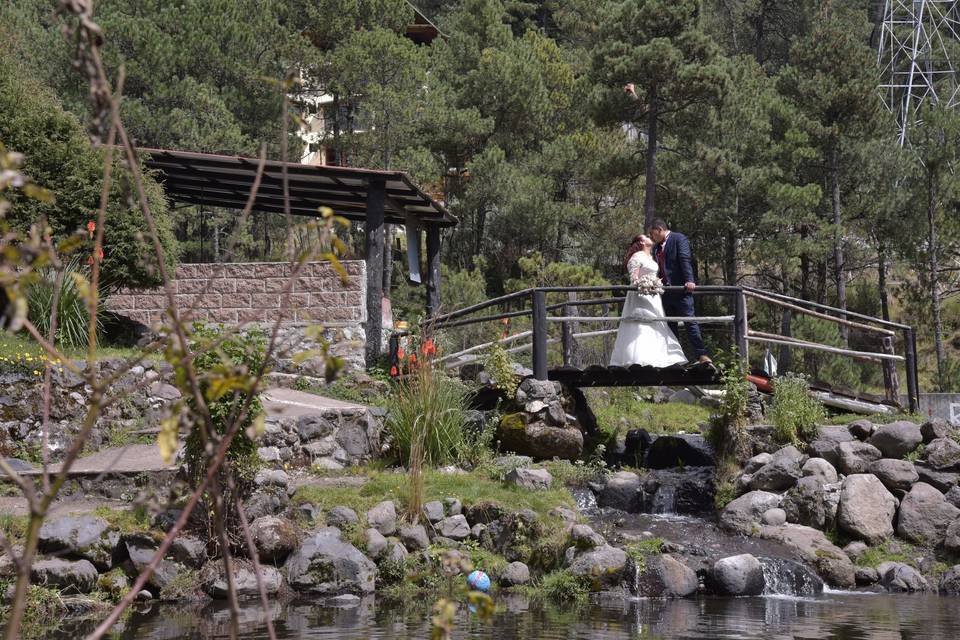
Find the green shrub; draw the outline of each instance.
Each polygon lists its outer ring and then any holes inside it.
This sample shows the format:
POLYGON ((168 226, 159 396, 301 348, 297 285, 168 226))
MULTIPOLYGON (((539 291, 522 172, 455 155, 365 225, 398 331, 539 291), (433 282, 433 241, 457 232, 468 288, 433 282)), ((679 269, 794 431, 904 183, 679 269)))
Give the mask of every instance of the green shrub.
POLYGON ((500 390, 511 400, 515 398, 519 383, 513 368, 513 362, 503 346, 495 343, 489 350, 484 360, 484 369, 493 379, 495 387, 500 390))
POLYGON ((573 602, 584 601, 589 593, 589 588, 585 581, 567 570, 558 570, 542 576, 537 586, 537 591, 545 597, 558 602, 573 602))
POLYGON ((774 436, 779 443, 786 444, 795 443, 799 441, 808 442, 816 438, 818 431, 818 426, 826 420, 826 413, 822 404, 809 395, 809 384, 804 376, 789 373, 774 381, 774 400, 770 415, 774 428, 774 436))
MULTIPOLYGON (((88 304, 81 292, 81 282, 89 283, 90 275, 89 269, 81 265, 79 258, 74 258, 63 266, 63 271, 59 288, 59 296, 57 302, 57 324, 56 341, 58 345, 69 348, 83 348, 87 346, 89 337, 89 317, 88 304)), ((29 319, 43 336, 49 336, 52 305, 57 287, 57 273, 53 268, 44 270, 39 280, 30 285, 27 295, 29 319)), ((96 335, 101 335, 104 322, 105 307, 103 298, 98 296, 97 330, 96 335)))

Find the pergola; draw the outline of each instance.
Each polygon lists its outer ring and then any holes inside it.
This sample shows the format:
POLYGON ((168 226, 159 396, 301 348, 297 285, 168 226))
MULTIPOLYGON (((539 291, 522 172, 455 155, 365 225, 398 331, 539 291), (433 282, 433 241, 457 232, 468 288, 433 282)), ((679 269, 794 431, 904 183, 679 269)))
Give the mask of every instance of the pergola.
MULTIPOLYGON (((422 228, 426 235, 427 262, 424 279, 427 316, 433 316, 440 306, 440 228, 456 224, 457 220, 441 205, 416 186, 405 172, 330 166, 321 166, 266 160, 252 209, 261 212, 288 213, 301 216, 320 217, 320 207, 329 207, 344 218, 364 222, 365 238, 367 334, 366 354, 368 363, 378 359, 381 351, 384 247, 384 223, 405 225, 408 235, 408 249, 412 275, 419 277, 419 235, 422 228)), ((145 164, 156 172, 168 198, 177 202, 237 209, 246 207, 261 163, 257 158, 144 148, 145 164)))

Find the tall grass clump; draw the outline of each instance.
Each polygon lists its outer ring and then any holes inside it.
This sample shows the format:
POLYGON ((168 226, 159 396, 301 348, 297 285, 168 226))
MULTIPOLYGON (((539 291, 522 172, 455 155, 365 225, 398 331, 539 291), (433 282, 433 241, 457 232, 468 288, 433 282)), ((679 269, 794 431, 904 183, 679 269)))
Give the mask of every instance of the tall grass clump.
POLYGON ((774 437, 779 443, 786 444, 801 442, 808 442, 816 438, 819 425, 826 421, 826 411, 821 403, 809 395, 809 383, 803 375, 789 373, 774 381, 774 399, 770 414, 774 429, 774 437))
MULTIPOLYGON (((27 297, 29 319, 43 336, 49 336, 51 321, 51 311, 57 297, 57 320, 56 341, 59 346, 76 349, 86 347, 88 343, 89 328, 89 309, 81 289, 89 284, 89 270, 81 264, 77 257, 63 265, 58 284, 58 272, 51 267, 42 271, 39 279, 30 286, 27 297)), ((97 330, 98 335, 102 332, 105 310, 103 297, 98 297, 97 330)))

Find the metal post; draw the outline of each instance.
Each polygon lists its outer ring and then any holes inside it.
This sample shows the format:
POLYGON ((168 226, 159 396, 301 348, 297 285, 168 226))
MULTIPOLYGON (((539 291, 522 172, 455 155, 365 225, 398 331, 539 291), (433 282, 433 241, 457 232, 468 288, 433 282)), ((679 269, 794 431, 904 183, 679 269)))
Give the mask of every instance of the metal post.
POLYGON ((748 343, 747 339, 748 333, 748 327, 746 297, 742 290, 734 294, 734 336, 738 357, 745 367, 748 367, 749 360, 748 343))
POLYGON ((905 359, 908 393, 908 406, 911 413, 916 413, 919 409, 916 350, 915 335, 913 329, 906 329, 904 333, 905 359))
POLYGON ((546 293, 541 290, 534 290, 532 294, 532 329, 533 333, 532 352, 534 377, 539 380, 547 380, 547 332, 546 309, 546 293))

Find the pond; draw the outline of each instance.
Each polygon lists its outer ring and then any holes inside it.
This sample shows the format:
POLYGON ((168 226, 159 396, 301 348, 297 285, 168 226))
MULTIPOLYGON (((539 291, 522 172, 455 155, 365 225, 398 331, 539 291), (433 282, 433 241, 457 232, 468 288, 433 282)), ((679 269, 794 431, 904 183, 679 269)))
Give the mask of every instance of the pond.
MULTIPOLYGON (((936 640, 960 638, 960 600, 930 595, 897 595, 830 592, 816 598, 770 597, 667 600, 606 598, 577 606, 542 604, 515 596, 501 597, 492 623, 481 623, 461 610, 454 638, 487 638, 499 640, 635 640, 639 639, 692 640, 748 639, 779 640, 936 640)), ((421 639, 430 637, 429 615, 423 605, 376 602, 371 598, 348 606, 330 607, 302 601, 273 604, 271 613, 279 638, 312 640, 421 639)), ((229 612, 219 604, 196 609, 180 606, 157 605, 133 614, 114 637, 147 640, 179 640, 229 637, 229 612)), ((249 640, 267 638, 262 609, 249 602, 242 612, 242 639, 249 640)), ((82 625, 59 633, 57 638, 78 637, 91 629, 82 625)))

